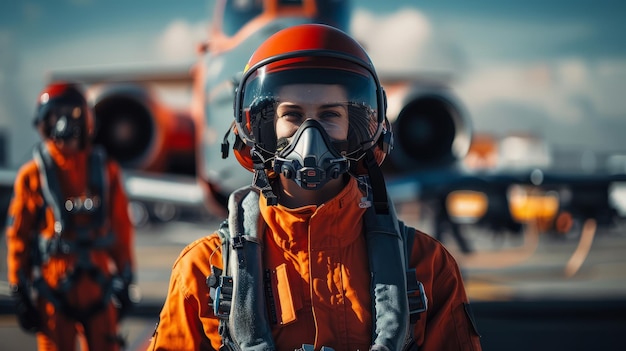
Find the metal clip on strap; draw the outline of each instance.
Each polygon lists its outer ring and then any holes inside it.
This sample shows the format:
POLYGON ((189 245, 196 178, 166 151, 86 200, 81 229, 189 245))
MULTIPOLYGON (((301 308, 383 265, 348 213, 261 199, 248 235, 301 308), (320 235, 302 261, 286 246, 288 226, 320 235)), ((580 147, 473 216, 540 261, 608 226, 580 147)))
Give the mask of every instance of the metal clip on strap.
POLYGON ((427 309, 428 300, 422 283, 416 279, 415 272, 414 268, 411 270, 407 271, 407 291, 409 308, 410 322, 412 324, 416 323, 419 319, 421 313, 426 311, 427 309))

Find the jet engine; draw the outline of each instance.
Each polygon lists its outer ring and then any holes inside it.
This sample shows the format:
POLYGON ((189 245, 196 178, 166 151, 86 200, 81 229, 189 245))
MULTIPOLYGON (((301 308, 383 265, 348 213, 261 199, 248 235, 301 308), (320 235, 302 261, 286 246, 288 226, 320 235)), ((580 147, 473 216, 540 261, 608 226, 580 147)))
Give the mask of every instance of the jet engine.
POLYGON ((439 169, 451 166, 464 157, 468 150, 471 140, 471 127, 467 116, 460 103, 450 91, 443 87, 437 87, 413 85, 391 85, 385 85, 388 100, 387 116, 391 124, 394 139, 392 151, 383 164, 383 170, 391 174, 419 171, 437 168, 439 169))
POLYGON ((140 171, 161 172, 190 175, 195 175, 195 133, 194 124, 188 112, 179 112, 170 107, 158 102, 153 93, 145 86, 134 84, 126 85, 110 85, 99 87, 93 87, 90 92, 94 104, 96 124, 95 144, 102 144, 110 156, 118 161, 123 168, 140 171))

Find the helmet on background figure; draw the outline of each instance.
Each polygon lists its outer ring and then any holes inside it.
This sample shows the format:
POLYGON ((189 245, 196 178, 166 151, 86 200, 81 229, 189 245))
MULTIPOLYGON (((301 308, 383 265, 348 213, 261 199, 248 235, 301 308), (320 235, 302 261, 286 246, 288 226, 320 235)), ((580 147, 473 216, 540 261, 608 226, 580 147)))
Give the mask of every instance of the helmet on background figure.
POLYGON ((275 123, 275 111, 282 87, 296 84, 337 85, 345 89, 347 101, 343 101, 347 106, 349 123, 347 140, 331 140, 335 152, 348 160, 351 172, 358 172, 366 152, 371 149, 379 166, 391 148, 391 133, 386 116, 386 98, 370 58, 359 43, 343 31, 330 26, 319 24, 304 24, 287 28, 276 33, 260 45, 248 61, 235 96, 235 133, 239 139, 234 148, 237 159, 248 171, 255 169, 254 156, 258 157, 272 176, 272 164, 276 159, 276 155, 287 146, 276 138, 275 123))
POLYGON ((74 139, 79 140, 79 149, 83 149, 90 143, 94 130, 94 116, 82 89, 78 84, 66 82, 54 82, 47 85, 40 93, 38 97, 35 117, 32 124, 39 129, 45 139, 49 139, 61 141, 68 141, 74 139))

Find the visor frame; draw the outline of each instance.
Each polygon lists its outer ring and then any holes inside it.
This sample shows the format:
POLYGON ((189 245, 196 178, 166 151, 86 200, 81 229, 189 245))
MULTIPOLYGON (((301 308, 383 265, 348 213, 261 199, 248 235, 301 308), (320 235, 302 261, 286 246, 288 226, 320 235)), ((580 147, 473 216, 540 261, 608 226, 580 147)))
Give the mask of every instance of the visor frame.
MULTIPOLYGON (((278 62, 301 58, 322 58, 333 59, 339 61, 344 61, 348 65, 353 65, 364 70, 372 80, 375 88, 376 110, 376 129, 369 139, 364 142, 361 146, 363 151, 375 146, 384 128, 386 105, 385 95, 377 75, 371 64, 367 64, 360 59, 350 55, 334 51, 324 50, 302 50, 273 56, 260 61, 256 64, 246 68, 240 80, 236 93, 234 104, 234 115, 239 136, 248 147, 256 147, 256 141, 245 126, 246 120, 246 109, 244 109, 244 105, 246 90, 249 81, 258 78, 250 78, 265 67, 278 62)), ((328 69, 344 70, 348 73, 350 70, 339 67, 336 68, 328 67, 328 69)), ((324 67, 316 67, 320 69, 324 67)))

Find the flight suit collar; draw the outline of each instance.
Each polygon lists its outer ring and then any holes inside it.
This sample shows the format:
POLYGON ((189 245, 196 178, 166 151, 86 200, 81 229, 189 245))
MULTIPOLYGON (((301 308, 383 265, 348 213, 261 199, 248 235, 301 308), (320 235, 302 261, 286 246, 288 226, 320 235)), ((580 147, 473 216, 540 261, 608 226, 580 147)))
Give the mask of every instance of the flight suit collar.
POLYGON ((62 153, 53 140, 47 140, 45 144, 52 158, 57 166, 58 167, 63 170, 69 170, 74 169, 83 168, 86 163, 87 156, 87 152, 83 151, 72 156, 68 156, 62 153))
POLYGON ((351 177, 345 188, 335 197, 320 206, 311 205, 293 209, 287 208, 281 205, 268 206, 266 201, 262 196, 259 202, 261 213, 270 230, 271 238, 281 247, 286 250, 300 250, 323 249, 335 247, 344 247, 350 245, 362 232, 362 216, 365 210, 358 206, 363 196, 358 186, 355 178, 351 177), (306 248, 307 243, 311 246, 306 248))

